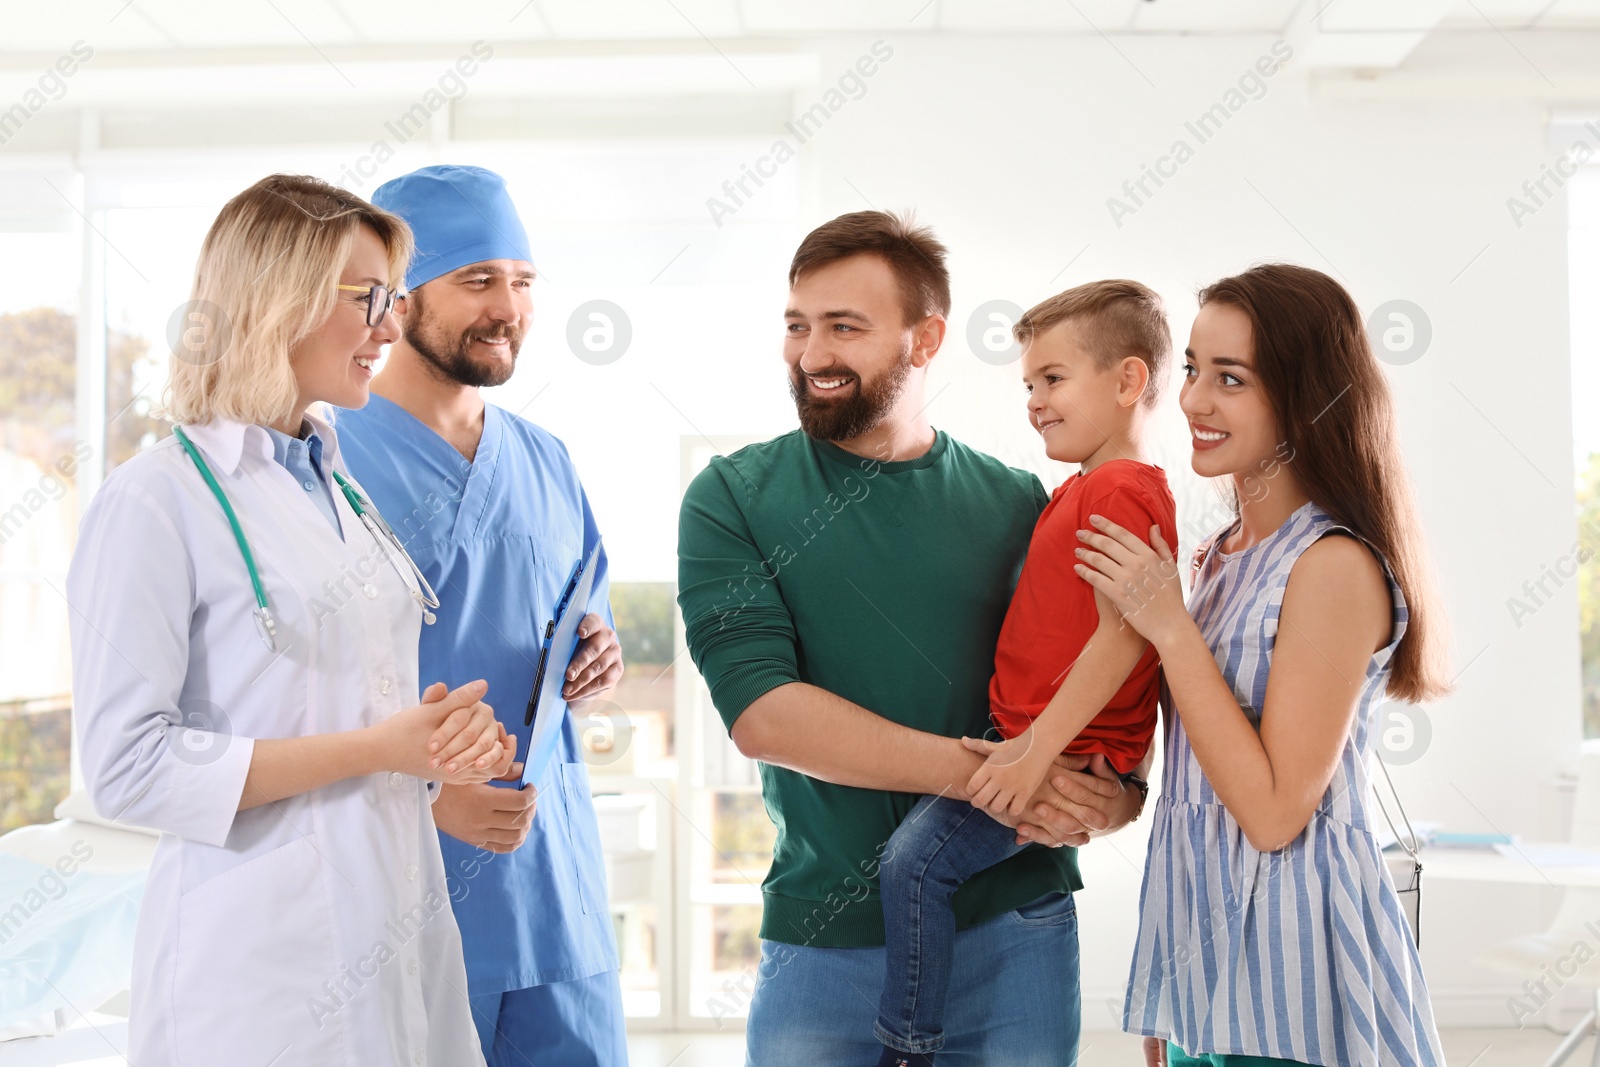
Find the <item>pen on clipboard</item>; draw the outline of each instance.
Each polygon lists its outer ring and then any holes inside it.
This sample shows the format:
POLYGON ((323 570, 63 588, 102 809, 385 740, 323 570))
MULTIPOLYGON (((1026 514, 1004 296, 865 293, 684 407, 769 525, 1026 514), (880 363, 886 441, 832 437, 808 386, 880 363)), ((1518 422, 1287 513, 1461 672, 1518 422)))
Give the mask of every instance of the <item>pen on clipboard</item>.
POLYGON ((584 567, 584 562, 581 558, 576 570, 566 587, 559 602, 553 617, 547 624, 535 677, 525 713, 524 726, 530 725, 533 721, 547 668, 554 632, 580 582, 584 567))

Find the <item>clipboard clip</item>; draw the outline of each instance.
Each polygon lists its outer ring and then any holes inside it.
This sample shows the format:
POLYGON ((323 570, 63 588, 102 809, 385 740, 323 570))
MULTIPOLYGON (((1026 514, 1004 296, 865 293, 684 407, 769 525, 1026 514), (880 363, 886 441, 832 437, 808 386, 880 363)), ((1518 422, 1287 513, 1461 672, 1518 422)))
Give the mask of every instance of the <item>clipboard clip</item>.
POLYGON ((539 697, 547 670, 553 637, 560 620, 564 617, 584 572, 585 561, 580 558, 575 571, 568 583, 559 601, 553 618, 547 623, 535 677, 525 713, 524 726, 531 725, 534 719, 539 697))

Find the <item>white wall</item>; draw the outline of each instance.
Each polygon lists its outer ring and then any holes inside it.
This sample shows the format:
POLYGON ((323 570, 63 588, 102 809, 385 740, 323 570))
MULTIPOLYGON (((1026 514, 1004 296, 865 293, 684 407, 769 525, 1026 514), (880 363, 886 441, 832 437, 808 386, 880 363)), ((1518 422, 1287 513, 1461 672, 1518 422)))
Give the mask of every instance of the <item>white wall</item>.
MULTIPOLYGON (((1438 819, 1452 829, 1517 831, 1533 839, 1558 832, 1546 783, 1574 766, 1579 734, 1575 585, 1569 581, 1545 607, 1516 627, 1505 602, 1575 542, 1565 206, 1556 201, 1516 228, 1504 202, 1558 154, 1548 144, 1546 89, 1506 44, 1489 34, 1425 43, 1406 76, 1369 82, 1311 77, 1292 66, 1277 74, 1135 214, 1114 225, 1105 201, 1186 133, 1184 123, 1213 103, 1274 43, 1270 38, 1075 38, 890 39, 894 56, 807 146, 805 177, 810 221, 865 207, 915 207, 951 247, 956 291, 951 335, 930 384, 935 425, 1056 481, 1024 423, 1015 367, 995 368, 975 358, 965 343, 966 318, 980 302, 1002 296, 1023 305, 1092 277, 1129 276, 1152 284, 1168 299, 1178 341, 1186 340, 1196 286, 1262 259, 1288 259, 1336 273, 1366 310, 1395 297, 1418 303, 1433 322, 1433 346, 1415 363, 1389 368, 1411 465, 1453 628, 1459 690, 1426 713, 1433 736, 1422 758, 1394 771, 1413 818, 1438 819), (1503 75, 1511 91, 1433 91, 1430 81, 1478 76, 1503 75)), ((1533 890, 1432 882, 1428 886, 1425 961, 1443 1024, 1510 1025, 1510 982, 1469 963, 1492 940, 1539 929, 1550 899, 1533 890)), ((1110 1025, 1125 983, 1144 846, 1140 827, 1096 845, 1082 857, 1089 888, 1081 898, 1086 1026, 1110 1025)), ((1169 404, 1163 452, 1185 512, 1210 504, 1209 490, 1188 473, 1185 438, 1169 404)), ((820 68, 826 81, 855 62, 872 39, 822 41, 820 68)), ((688 412, 707 434, 748 431, 739 411, 709 403, 688 412)), ((1556 84, 1564 81, 1561 57, 1540 58, 1556 84)), ((782 390, 774 349, 770 390, 782 390)))
MULTIPOLYGON (((762 45, 769 50, 814 52, 821 82, 793 90, 794 111, 804 111, 880 37, 895 51, 806 145, 781 182, 719 229, 701 204, 723 176, 649 174, 674 204, 654 250, 627 265, 638 289, 667 289, 635 303, 639 355, 606 368, 563 362, 566 315, 579 299, 605 295, 542 261, 559 298, 542 304, 524 371, 502 401, 513 409, 554 381, 527 413, 568 437, 606 525, 603 495, 646 487, 629 523, 671 537, 678 456, 636 421, 684 434, 769 436, 793 425, 778 355, 783 276, 792 243, 816 222, 859 207, 916 208, 951 247, 956 291, 951 334, 929 383, 934 424, 1057 483, 1024 421, 1015 368, 985 364, 966 345, 967 318, 982 302, 1003 297, 1022 306, 1092 277, 1133 276, 1165 294, 1181 345, 1200 284, 1263 259, 1293 259, 1342 277, 1364 309, 1401 297, 1423 307, 1433 326, 1433 346, 1416 362, 1389 371, 1463 671, 1456 694, 1425 712, 1432 738, 1418 759, 1394 771, 1412 815, 1460 830, 1497 830, 1547 838, 1561 829, 1555 777, 1574 768, 1579 734, 1576 588, 1569 582, 1518 627, 1506 603, 1575 543, 1566 205, 1564 195, 1515 226, 1505 203, 1561 153, 1548 132, 1551 108, 1577 108, 1600 97, 1591 69, 1600 36, 1436 33, 1397 72, 1315 76, 1291 62, 1119 227, 1105 202, 1189 133, 1184 125, 1219 100, 1274 43, 1270 37, 864 36, 762 45), (734 262, 745 286, 737 307, 704 306, 694 286, 734 262), (650 334, 693 339, 692 350, 657 353, 650 334)), ((1469 963, 1492 940, 1539 929, 1553 901, 1546 890, 1472 887, 1433 880, 1427 888, 1425 962, 1443 1023, 1510 1024, 1511 983, 1469 963)), ((1086 1026, 1110 1025, 1125 982, 1144 847, 1144 822, 1087 850, 1081 904, 1086 1026)), ((1180 526, 1212 504, 1211 490, 1189 475, 1183 430, 1169 401, 1160 449, 1180 500, 1180 526)), ((478 107, 472 96, 457 111, 461 136, 509 136, 549 110, 538 101, 478 107)), ((539 171, 512 175, 542 201, 524 207, 534 232, 575 210, 551 174, 562 154, 548 152, 539 171)), ((665 540, 615 562, 623 578, 670 578, 665 540)), ((42 152, 75 136, 64 115, 29 126, 42 152)), ((431 158, 479 162, 485 147, 468 140, 430 144, 431 158)), ((328 171, 381 133, 357 121, 328 171)), ((764 137, 764 95, 732 133, 764 137)), ((748 150, 743 139, 727 147, 729 179, 748 150)), ((697 124, 688 120, 633 134, 679 135, 697 124)), ((729 44, 728 63, 756 62, 729 44)), ((290 140, 265 123, 262 140, 290 140)))

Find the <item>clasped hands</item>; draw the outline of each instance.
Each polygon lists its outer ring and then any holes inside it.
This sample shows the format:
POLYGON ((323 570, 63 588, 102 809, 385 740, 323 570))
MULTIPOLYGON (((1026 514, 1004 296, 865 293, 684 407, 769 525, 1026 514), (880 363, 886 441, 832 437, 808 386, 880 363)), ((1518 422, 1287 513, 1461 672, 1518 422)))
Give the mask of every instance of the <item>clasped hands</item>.
POLYGON ((488 685, 481 678, 451 691, 441 682, 432 683, 422 695, 422 703, 394 714, 374 727, 389 755, 385 765, 417 777, 455 785, 483 783, 507 774, 515 757, 516 741, 495 718, 493 708, 482 700, 488 685))
MULTIPOLYGON (((1111 828, 1110 805, 1122 790, 1122 782, 1103 756, 1066 756, 1039 741, 1032 726, 1015 737, 999 742, 964 737, 961 742, 968 750, 987 756, 966 786, 972 804, 1002 823, 1018 828, 1018 839, 1078 845, 1086 842, 1090 834, 1111 828), (1039 824, 1019 821, 1030 814, 1039 824)), ((1184 626, 1193 626, 1185 608, 1173 552, 1156 526, 1151 527, 1149 544, 1099 514, 1089 519, 1093 530, 1080 531, 1076 570, 1105 600, 1107 607, 1158 649, 1184 626)))
POLYGON ((1018 831, 1017 843, 1082 846, 1092 834, 1115 828, 1109 808, 1122 791, 1122 781, 1102 755, 1087 756, 1063 754, 1037 742, 1031 727, 1015 738, 997 742, 963 736, 963 747, 987 757, 968 782, 967 793, 973 806, 1018 831))
MULTIPOLYGON (((517 850, 525 841, 537 811, 537 789, 531 785, 513 789, 479 781, 463 784, 445 784, 433 806, 434 821, 441 831, 487 852, 503 854, 517 850)), ((598 697, 619 682, 623 672, 621 649, 616 633, 599 614, 591 613, 580 622, 579 635, 582 641, 567 667, 562 696, 570 703, 598 697)), ((493 777, 498 780, 520 783, 522 764, 512 763, 507 773, 493 777)))

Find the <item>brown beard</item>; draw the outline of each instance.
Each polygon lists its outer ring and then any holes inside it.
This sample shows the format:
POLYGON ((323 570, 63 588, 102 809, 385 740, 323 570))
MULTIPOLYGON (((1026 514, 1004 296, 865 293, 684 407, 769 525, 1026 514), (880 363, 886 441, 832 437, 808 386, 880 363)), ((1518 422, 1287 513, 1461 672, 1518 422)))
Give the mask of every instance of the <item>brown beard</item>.
POLYGON ((501 323, 489 328, 473 328, 449 339, 427 313, 419 290, 406 295, 410 305, 403 327, 406 342, 420 354, 438 376, 449 382, 474 387, 490 387, 504 384, 512 375, 523 338, 523 331, 501 323), (503 367, 497 364, 479 364, 469 353, 472 338, 506 338, 512 358, 510 365, 503 367))
POLYGON ((790 387, 802 430, 812 439, 833 442, 855 439, 876 428, 900 398, 911 368, 910 346, 907 342, 894 365, 872 381, 846 371, 808 375, 795 366, 791 368, 790 387), (840 387, 841 393, 854 389, 854 395, 837 398, 819 398, 808 393, 808 377, 854 377, 856 385, 840 387))

